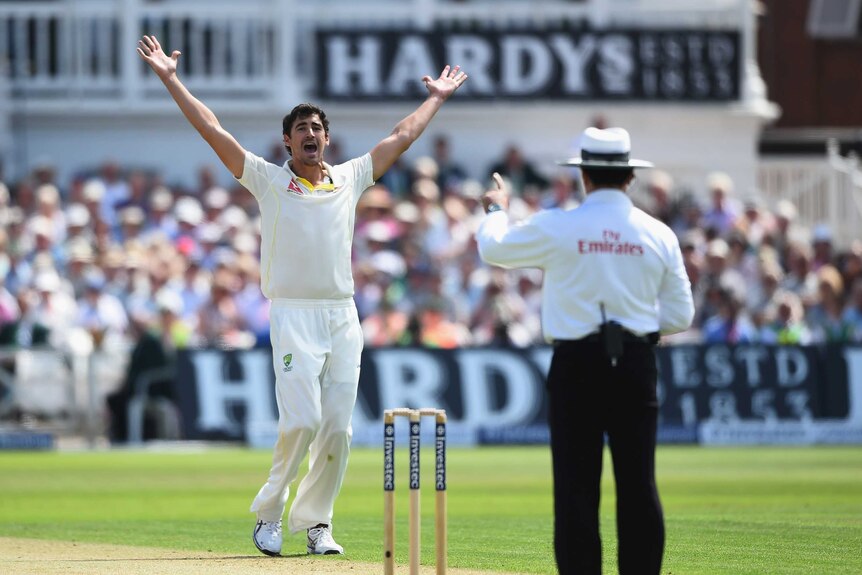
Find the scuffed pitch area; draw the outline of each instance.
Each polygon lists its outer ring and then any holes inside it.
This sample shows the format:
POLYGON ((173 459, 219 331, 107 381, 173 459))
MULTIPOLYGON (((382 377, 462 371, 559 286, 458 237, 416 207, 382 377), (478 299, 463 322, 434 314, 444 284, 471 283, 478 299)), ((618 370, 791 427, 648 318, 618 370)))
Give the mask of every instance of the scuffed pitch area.
MULTIPOLYGON (((261 555, 239 555, 227 556, 213 553, 180 551, 150 548, 0 537, 0 573, 14 575, 240 575, 259 575, 263 573, 277 572, 282 575, 306 575, 312 573, 358 575, 379 575, 382 571, 382 564, 362 563, 330 557, 289 556, 270 559, 261 555)), ((453 575, 502 575, 499 573, 451 568, 447 571, 453 575)), ((434 575, 434 567, 422 567, 421 575, 434 575)))

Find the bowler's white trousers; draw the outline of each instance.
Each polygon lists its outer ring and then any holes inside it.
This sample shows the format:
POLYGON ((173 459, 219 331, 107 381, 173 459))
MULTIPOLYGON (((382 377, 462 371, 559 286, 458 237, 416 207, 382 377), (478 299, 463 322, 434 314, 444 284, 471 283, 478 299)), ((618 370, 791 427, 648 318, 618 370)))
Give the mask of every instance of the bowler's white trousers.
POLYGON ((309 471, 299 484, 288 518, 287 525, 292 534, 324 522, 331 524, 335 499, 339 493, 346 470, 352 433, 351 418, 357 395, 363 339, 356 309, 352 298, 340 300, 273 300, 270 315, 276 399, 279 412, 279 426, 269 478, 252 503, 250 510, 264 521, 277 521, 282 518, 289 495, 289 485, 296 479, 302 462, 309 451, 309 471))

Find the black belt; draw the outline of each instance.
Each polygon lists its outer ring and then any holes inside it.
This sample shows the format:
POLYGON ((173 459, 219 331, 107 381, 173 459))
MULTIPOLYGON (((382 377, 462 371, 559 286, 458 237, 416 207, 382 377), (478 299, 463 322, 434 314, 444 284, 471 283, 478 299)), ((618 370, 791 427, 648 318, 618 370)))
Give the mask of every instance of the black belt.
MULTIPOLYGON (((623 329, 623 343, 640 343, 654 345, 658 343, 660 338, 659 332, 653 332, 642 335, 638 335, 623 329)), ((582 338, 569 340, 570 339, 555 339, 554 344, 586 343, 604 343, 602 332, 595 332, 582 338)))

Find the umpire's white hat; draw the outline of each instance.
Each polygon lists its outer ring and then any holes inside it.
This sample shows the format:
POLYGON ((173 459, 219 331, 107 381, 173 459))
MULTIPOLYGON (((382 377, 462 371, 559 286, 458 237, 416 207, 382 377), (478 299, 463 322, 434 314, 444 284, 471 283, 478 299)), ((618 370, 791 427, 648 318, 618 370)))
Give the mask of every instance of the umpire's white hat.
POLYGON ((629 133, 624 128, 612 128, 602 129, 591 127, 583 131, 579 141, 581 152, 580 156, 559 162, 560 165, 600 169, 623 169, 646 168, 654 167, 653 163, 647 161, 630 158, 631 141, 629 133))

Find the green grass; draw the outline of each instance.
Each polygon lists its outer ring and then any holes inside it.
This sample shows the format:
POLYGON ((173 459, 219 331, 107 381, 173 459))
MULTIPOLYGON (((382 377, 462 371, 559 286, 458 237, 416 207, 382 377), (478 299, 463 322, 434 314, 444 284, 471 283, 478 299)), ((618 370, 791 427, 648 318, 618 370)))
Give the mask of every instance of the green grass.
MULTIPOLYGON (((658 454, 659 484, 665 510, 667 533, 664 573, 696 575, 860 574, 862 569, 862 448, 727 448, 661 447, 658 454)), ((254 555, 250 535, 253 519, 247 508, 267 474, 270 452, 240 449, 160 452, 151 451, 0 453, 0 536, 98 542, 254 555)), ((515 448, 449 449, 449 563, 454 567, 530 573, 555 573, 552 544, 551 460, 547 448, 515 448)), ((380 561, 382 533, 382 450, 355 449, 336 511, 336 536, 349 552, 345 560, 380 561)), ((433 464, 430 447, 423 454, 423 564, 433 563, 433 464)), ((613 480, 607 463, 602 505, 602 523, 606 573, 615 573, 615 552, 613 480)), ((397 560, 406 564, 406 453, 398 449, 397 560)), ((304 537, 286 538, 284 554, 304 554, 304 537)))

